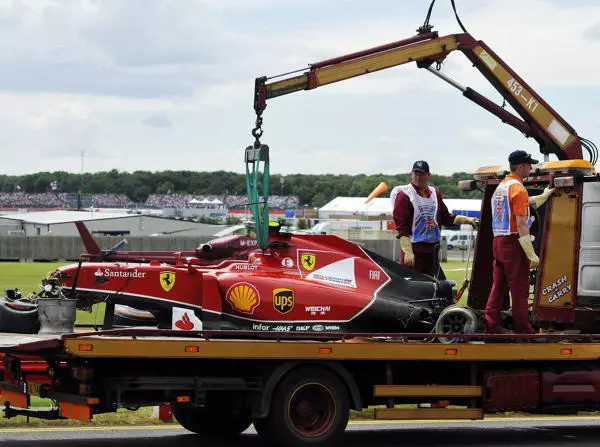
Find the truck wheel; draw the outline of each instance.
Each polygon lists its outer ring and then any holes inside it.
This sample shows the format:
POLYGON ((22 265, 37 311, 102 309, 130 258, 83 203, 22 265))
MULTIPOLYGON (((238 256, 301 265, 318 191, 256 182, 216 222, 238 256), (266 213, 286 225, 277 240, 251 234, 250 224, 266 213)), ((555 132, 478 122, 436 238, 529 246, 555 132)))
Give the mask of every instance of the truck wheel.
POLYGON ((270 440, 274 445, 281 446, 299 447, 308 445, 321 447, 335 444, 343 434, 349 418, 349 398, 347 388, 337 376, 330 371, 320 368, 311 367, 299 369, 291 372, 278 386, 274 394, 269 415, 267 419, 259 424, 259 432, 270 440))
POLYGON ((269 429, 269 424, 268 419, 256 419, 254 420, 253 421, 253 426, 256 431, 261 437, 266 438, 268 439, 270 435, 269 434, 268 427, 269 429))
POLYGON ((250 417, 236 415, 217 409, 212 409, 209 407, 192 407, 188 405, 173 405, 173 414, 177 421, 186 429, 197 434, 215 437, 232 437, 238 435, 247 429, 251 423, 250 417))

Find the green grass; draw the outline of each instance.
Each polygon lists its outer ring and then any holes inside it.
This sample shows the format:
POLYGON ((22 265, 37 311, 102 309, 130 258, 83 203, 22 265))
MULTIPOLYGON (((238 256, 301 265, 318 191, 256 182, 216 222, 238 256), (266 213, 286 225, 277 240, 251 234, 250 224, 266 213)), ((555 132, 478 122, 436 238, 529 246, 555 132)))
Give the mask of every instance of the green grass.
POLYGON ((60 263, 50 262, 2 262, 0 265, 0 287, 2 291, 8 288, 18 288, 24 295, 34 291, 36 292, 40 291, 41 280, 46 277, 48 273, 54 271, 57 267, 69 264, 64 262, 60 263))
POLYGON ((131 425, 138 425, 165 424, 158 418, 153 416, 153 411, 152 407, 145 407, 135 411, 120 409, 115 413, 100 414, 93 417, 92 421, 88 423, 70 419, 52 420, 37 419, 32 417, 28 421, 26 416, 19 416, 8 419, 0 416, 0 427, 15 427, 32 426, 36 427, 49 426, 55 427, 66 426, 82 426, 131 425))
MULTIPOLYGON (((0 262, 0 293, 4 296, 4 290, 18 288, 24 296, 32 292, 37 292, 41 291, 41 280, 45 278, 49 272, 53 271, 60 266, 71 264, 70 262, 0 262)), ((104 316, 104 302, 94 306, 92 313, 77 310, 76 324, 101 324, 104 316)))

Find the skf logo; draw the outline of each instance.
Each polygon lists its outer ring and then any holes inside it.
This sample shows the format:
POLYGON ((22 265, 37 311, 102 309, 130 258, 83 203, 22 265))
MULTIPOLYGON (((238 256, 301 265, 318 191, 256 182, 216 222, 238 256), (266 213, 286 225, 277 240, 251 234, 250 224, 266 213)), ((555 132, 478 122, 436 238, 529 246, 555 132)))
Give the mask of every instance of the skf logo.
POLYGON ((291 289, 283 288, 278 288, 273 290, 273 305, 275 309, 279 312, 283 314, 287 313, 293 309, 295 304, 294 294, 291 289))
POLYGON ((226 292, 226 299, 234 309, 244 313, 252 314, 254 310, 260 303, 260 298, 257 290, 253 285, 246 283, 236 283, 226 292))
POLYGON ((165 271, 164 272, 160 272, 160 284, 164 291, 168 292, 173 288, 174 284, 175 284, 176 276, 175 272, 165 271))
POLYGON ((313 270, 315 265, 316 257, 314 254, 307 253, 301 255, 301 263, 304 268, 308 271, 309 271, 313 270))

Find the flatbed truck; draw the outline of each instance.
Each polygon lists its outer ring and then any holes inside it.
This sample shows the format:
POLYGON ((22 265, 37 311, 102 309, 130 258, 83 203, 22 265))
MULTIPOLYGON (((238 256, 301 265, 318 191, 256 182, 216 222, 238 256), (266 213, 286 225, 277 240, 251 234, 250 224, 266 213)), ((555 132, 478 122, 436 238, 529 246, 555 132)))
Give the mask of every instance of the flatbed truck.
POLYGON ((373 417, 378 420, 445 419, 478 420, 491 413, 509 411, 574 413, 581 410, 594 409, 600 404, 600 336, 560 334, 525 336, 517 342, 514 335, 464 335, 459 343, 438 343, 435 334, 323 334, 322 338, 307 339, 305 334, 274 333, 258 336, 254 333, 206 331, 191 334, 168 330, 133 328, 65 334, 3 334, 0 338, 0 350, 5 353, 3 377, 0 386, 5 416, 25 415, 49 419, 66 418, 89 422, 95 415, 127 408, 171 404, 175 418, 185 428, 204 438, 231 438, 246 430, 252 423, 260 435, 275 445, 297 446, 336 445, 345 430, 351 411, 374 407, 373 417), (46 362, 44 374, 28 372, 23 366, 22 355, 46 362), (52 399, 54 408, 43 410, 30 407, 31 396, 52 399))

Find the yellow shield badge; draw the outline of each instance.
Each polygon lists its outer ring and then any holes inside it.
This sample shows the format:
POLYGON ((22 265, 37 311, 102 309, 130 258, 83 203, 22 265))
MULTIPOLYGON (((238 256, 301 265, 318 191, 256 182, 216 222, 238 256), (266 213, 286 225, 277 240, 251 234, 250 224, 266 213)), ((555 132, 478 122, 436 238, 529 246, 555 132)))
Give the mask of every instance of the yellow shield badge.
POLYGON ((313 270, 313 269, 315 265, 316 257, 315 255, 310 253, 306 253, 301 255, 301 263, 304 268, 309 271, 313 270))
POLYGON ((293 290, 285 288, 278 288, 273 290, 273 305, 276 310, 281 313, 284 314, 290 311, 294 308, 295 302, 293 290))
POLYGON ((176 277, 176 276, 175 272, 167 271, 162 271, 164 272, 160 272, 160 284, 164 291, 169 292, 173 287, 175 283, 176 277))

